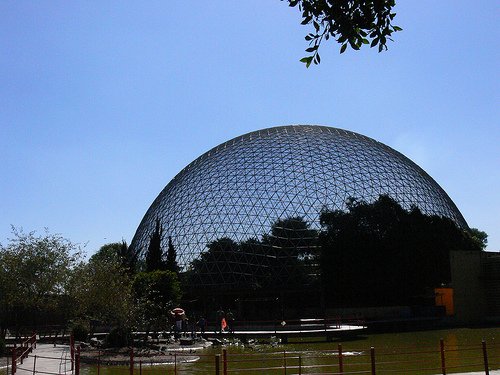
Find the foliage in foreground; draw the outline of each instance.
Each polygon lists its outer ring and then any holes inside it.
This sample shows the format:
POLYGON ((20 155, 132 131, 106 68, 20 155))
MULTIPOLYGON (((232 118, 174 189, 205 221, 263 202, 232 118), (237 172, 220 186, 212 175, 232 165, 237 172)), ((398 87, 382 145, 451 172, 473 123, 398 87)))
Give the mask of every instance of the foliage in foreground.
POLYGON ((152 327, 155 330, 165 327, 169 317, 169 311, 177 304, 181 297, 181 287, 176 273, 164 270, 157 270, 150 272, 142 272, 137 274, 134 279, 133 284, 134 301, 135 315, 137 319, 136 323, 145 329, 148 334, 152 327))
POLYGON ((289 7, 298 7, 302 14, 302 25, 313 25, 314 31, 308 34, 304 39, 310 44, 306 50, 310 55, 300 60, 309 67, 311 63, 320 64, 319 47, 324 40, 328 41, 330 37, 341 44, 340 53, 344 53, 348 45, 355 50, 359 50, 363 45, 378 46, 379 52, 387 49, 387 40, 391 40, 392 33, 403 30, 391 23, 396 15, 393 9, 396 0, 381 0, 377 1, 363 0, 288 0, 289 7))
POLYGON ((52 234, 47 230, 39 235, 35 232, 24 233, 22 229, 12 227, 12 237, 6 246, 0 244, 0 325, 2 338, 5 334, 5 330, 7 326, 15 327, 22 323, 35 324, 37 318, 49 315, 56 315, 61 319, 70 317, 72 304, 68 302, 67 294, 70 287, 71 274, 80 263, 82 253, 79 247, 68 240, 57 234, 52 234))
POLYGON ((132 325, 133 318, 130 313, 133 304, 132 295, 132 278, 128 269, 124 266, 120 257, 120 243, 105 245, 89 259, 88 263, 81 265, 72 276, 72 294, 77 306, 76 316, 89 318, 100 322, 105 325, 112 326, 123 325, 128 326, 132 325))

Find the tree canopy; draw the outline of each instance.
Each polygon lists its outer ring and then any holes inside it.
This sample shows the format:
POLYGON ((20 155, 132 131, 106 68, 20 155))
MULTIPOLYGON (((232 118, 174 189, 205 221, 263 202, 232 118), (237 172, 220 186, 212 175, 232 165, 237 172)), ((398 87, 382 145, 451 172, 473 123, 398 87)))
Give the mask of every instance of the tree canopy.
POLYGON ((374 47, 378 46, 378 51, 387 50, 387 41, 392 40, 391 36, 395 32, 402 30, 399 26, 392 25, 396 13, 392 11, 396 0, 288 0, 289 7, 298 7, 302 14, 302 25, 313 25, 314 30, 306 35, 305 39, 310 45, 305 51, 310 54, 300 60, 308 67, 313 63, 320 64, 319 48, 322 42, 331 38, 341 44, 340 53, 344 53, 348 46, 355 50, 359 50, 365 44, 374 47))
POLYGON ((163 227, 159 218, 155 219, 155 227, 154 231, 150 235, 150 241, 147 250, 145 258, 146 264, 146 271, 151 272, 157 270, 165 270, 165 263, 163 259, 163 252, 161 244, 163 240, 164 232, 163 227))
POLYGON ((16 326, 22 321, 36 323, 36 317, 48 312, 66 312, 65 301, 69 288, 70 276, 74 269, 80 264, 82 252, 78 245, 59 235, 50 233, 47 228, 43 234, 33 232, 26 233, 22 230, 12 226, 12 237, 6 246, 0 244, 0 325, 4 334, 5 325, 16 326))
POLYGON ((72 293, 77 307, 76 316, 92 318, 110 326, 129 326, 133 323, 132 304, 132 285, 131 272, 127 259, 122 257, 123 247, 123 242, 107 244, 103 246, 89 259, 88 263, 84 264, 73 274, 72 293))
POLYGON ((365 306, 421 303, 427 297, 433 298, 433 288, 450 283, 450 251, 480 251, 481 247, 469 231, 460 229, 449 219, 437 216, 426 216, 416 207, 408 211, 404 209, 390 197, 382 195, 372 203, 352 199, 347 202, 347 211, 323 211, 320 218, 323 229, 320 236, 322 280, 327 299, 336 305, 352 305, 365 306))
POLYGON ((169 236, 168 239, 168 245, 166 259, 165 264, 166 270, 168 270, 177 274, 179 273, 180 269, 177 262, 177 255, 171 236, 169 236))
POLYGON ((286 287, 291 290, 304 287, 312 283, 311 275, 316 272, 310 272, 312 260, 317 254, 317 231, 310 228, 308 223, 300 216, 276 220, 271 226, 269 233, 264 233, 261 240, 253 238, 245 241, 237 242, 229 238, 220 238, 207 245, 207 251, 203 252, 198 258, 192 261, 190 269, 187 274, 191 284, 201 285, 216 288, 221 286, 242 290, 277 289, 286 287))
POLYGON ((156 271, 138 273, 133 280, 134 302, 135 314, 138 325, 145 328, 147 334, 151 328, 158 329, 165 329, 168 320, 169 312, 180 299, 182 294, 179 281, 176 273, 168 270, 156 271))

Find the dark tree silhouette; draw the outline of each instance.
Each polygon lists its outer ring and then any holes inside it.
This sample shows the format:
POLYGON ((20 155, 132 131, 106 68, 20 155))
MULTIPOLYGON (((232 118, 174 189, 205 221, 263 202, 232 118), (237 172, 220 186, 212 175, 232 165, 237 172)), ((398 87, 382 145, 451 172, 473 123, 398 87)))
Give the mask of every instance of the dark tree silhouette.
POLYGON ((230 289, 239 285, 242 281, 242 277, 241 273, 233 272, 231 265, 235 264, 238 260, 239 244, 228 238, 220 238, 207 245, 207 251, 202 253, 199 258, 192 261, 191 266, 190 277, 192 277, 193 284, 202 285, 207 288, 218 288, 221 286, 230 289))
POLYGON ((134 279, 133 286, 135 307, 140 321, 145 328, 147 336, 152 327, 156 331, 159 329, 166 329, 165 325, 168 320, 169 312, 178 302, 182 295, 179 281, 176 274, 167 270, 162 271, 158 270, 150 272, 144 272, 138 273, 134 279))
POLYGON ((311 283, 318 271, 312 267, 317 254, 317 240, 318 234, 316 230, 310 229, 309 224, 301 217, 289 217, 291 218, 280 219, 273 223, 270 234, 263 236, 262 244, 271 256, 271 267, 273 278, 273 283, 278 286, 285 286, 288 288, 298 288, 311 283))
POLYGON ((470 234, 473 240, 477 242, 477 244, 482 248, 480 249, 485 250, 488 242, 487 237, 488 237, 487 233, 476 228, 470 228, 470 234))
POLYGON ((138 254, 133 251, 127 244, 125 240, 122 240, 119 247, 118 252, 121 262, 123 267, 128 270, 129 274, 133 275, 136 270, 138 258, 138 254))
POLYGON ((469 232, 458 228, 451 220, 442 217, 424 215, 417 207, 407 211, 391 198, 383 195, 372 204, 352 199, 347 202, 348 211, 324 211, 320 218, 323 230, 320 236, 321 252, 320 262, 325 295, 332 305, 356 305, 360 306, 379 305, 420 304, 425 303, 426 297, 433 297, 433 288, 450 282, 450 251, 472 250, 480 252, 481 248, 472 238, 469 232))
POLYGON ((166 270, 172 271, 173 272, 177 274, 179 273, 179 267, 176 259, 177 257, 176 251, 173 245, 172 238, 170 235, 168 238, 168 244, 166 260, 166 270))
POLYGON ((157 218, 155 222, 155 229, 150 236, 150 240, 145 259, 146 261, 146 272, 149 272, 159 270, 165 270, 165 264, 163 260, 163 252, 161 248, 161 244, 163 237, 163 228, 159 218, 157 218))
POLYGON ((317 231, 311 229, 301 216, 292 218, 280 219, 273 223, 269 234, 264 234, 262 240, 252 239, 238 243, 229 238, 221 238, 208 244, 207 251, 202 253, 199 258, 192 261, 188 275, 190 283, 204 286, 217 288, 221 286, 225 288, 242 290, 275 289, 282 288, 295 289, 310 285, 317 276, 317 268, 312 267, 316 264, 317 250, 317 231))

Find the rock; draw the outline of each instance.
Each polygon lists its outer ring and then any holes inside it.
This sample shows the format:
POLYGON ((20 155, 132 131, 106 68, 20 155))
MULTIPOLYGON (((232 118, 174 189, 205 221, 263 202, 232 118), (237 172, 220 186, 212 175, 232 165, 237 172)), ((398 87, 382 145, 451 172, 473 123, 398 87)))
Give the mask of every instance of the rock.
POLYGON ((180 338, 180 345, 191 345, 195 342, 194 341, 192 338, 180 338))
POLYGON ((100 340, 95 337, 94 337, 90 339, 90 345, 96 347, 102 347, 103 343, 103 340, 100 340))

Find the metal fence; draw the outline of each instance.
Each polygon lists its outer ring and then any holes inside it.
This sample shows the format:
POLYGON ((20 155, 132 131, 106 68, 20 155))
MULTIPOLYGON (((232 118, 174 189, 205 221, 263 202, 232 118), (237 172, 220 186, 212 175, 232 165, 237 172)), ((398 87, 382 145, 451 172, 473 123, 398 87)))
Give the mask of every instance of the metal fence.
MULTIPOLYGON (((208 374, 223 375, 261 374, 278 375, 307 374, 311 375, 388 374, 450 374, 459 372, 482 371, 489 375, 491 368, 500 369, 500 344, 483 342, 467 345, 448 345, 442 340, 433 347, 378 349, 374 347, 345 351, 340 343, 335 350, 307 351, 274 351, 246 353, 232 351, 224 348, 217 354, 208 354, 170 351, 167 361, 162 362, 160 366, 154 360, 141 357, 131 348, 119 364, 110 363, 100 351, 91 366, 91 370, 85 374, 108 375, 111 365, 113 375, 178 375, 208 374)), ((79 375, 82 367, 80 349, 76 346, 73 351, 68 347, 66 356, 53 357, 31 354, 29 363, 24 363, 13 353, 7 375, 33 374, 54 375, 68 374, 79 375), (37 367, 41 360, 54 362, 51 370, 47 370, 47 366, 37 367)))

